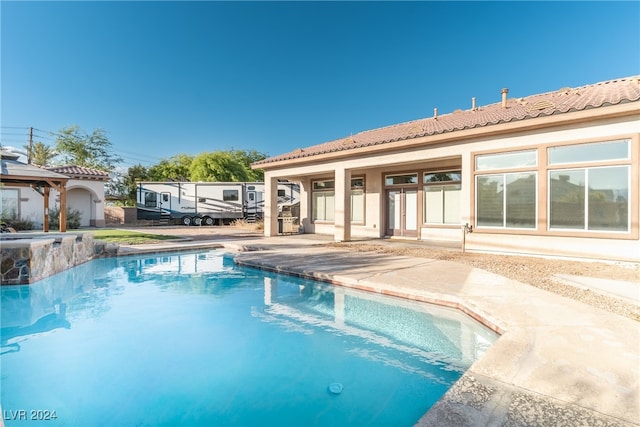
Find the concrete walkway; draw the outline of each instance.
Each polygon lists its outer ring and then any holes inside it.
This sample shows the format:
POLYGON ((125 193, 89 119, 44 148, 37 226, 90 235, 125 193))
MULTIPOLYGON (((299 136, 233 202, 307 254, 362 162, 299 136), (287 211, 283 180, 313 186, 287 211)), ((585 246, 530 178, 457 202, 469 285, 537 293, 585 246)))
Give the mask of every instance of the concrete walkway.
POLYGON ((240 251, 235 260, 241 264, 325 280, 340 285, 422 301, 457 307, 500 333, 501 337, 463 376, 417 424, 425 426, 640 426, 640 323, 488 272, 452 262, 375 253, 359 253, 317 246, 324 241, 301 236, 211 242, 171 243, 142 247, 122 248, 124 253, 197 248, 217 246, 240 251))

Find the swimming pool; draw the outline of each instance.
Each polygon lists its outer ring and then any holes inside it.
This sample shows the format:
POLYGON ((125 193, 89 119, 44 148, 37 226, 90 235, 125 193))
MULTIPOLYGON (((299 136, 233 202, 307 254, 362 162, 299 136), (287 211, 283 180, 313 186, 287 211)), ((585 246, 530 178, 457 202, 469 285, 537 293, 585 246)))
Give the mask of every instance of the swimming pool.
POLYGON ((42 418, 50 418, 46 425, 83 426, 204 426, 413 425, 496 339, 497 335, 458 311, 373 294, 235 265, 229 255, 214 251, 97 259, 29 286, 2 286, 1 375, 1 401, 5 425, 42 424, 42 418))

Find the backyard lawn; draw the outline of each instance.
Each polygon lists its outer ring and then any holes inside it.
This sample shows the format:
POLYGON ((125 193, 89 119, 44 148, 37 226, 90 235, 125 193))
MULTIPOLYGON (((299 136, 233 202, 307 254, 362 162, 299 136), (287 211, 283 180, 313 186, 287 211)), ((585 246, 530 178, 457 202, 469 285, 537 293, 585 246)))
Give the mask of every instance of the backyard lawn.
POLYGON ((138 245, 136 244, 156 243, 160 241, 176 239, 180 237, 175 236, 161 235, 157 234, 145 233, 135 231, 116 229, 102 229, 93 231, 94 238, 112 243, 138 245))

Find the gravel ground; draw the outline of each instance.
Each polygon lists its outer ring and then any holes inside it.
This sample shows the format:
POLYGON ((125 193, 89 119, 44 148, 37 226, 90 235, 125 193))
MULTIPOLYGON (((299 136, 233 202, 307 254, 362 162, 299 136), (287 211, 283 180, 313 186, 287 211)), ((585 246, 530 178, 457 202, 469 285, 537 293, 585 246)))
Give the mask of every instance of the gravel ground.
MULTIPOLYGON (((634 320, 640 321, 640 306, 620 299, 603 295, 561 283, 552 277, 556 274, 563 274, 635 282, 640 286, 640 263, 622 263, 586 261, 577 261, 562 259, 463 252, 453 249, 440 249, 432 247, 418 247, 414 245, 403 246, 398 244, 388 245, 369 242, 328 243, 327 246, 358 251, 371 251, 457 262, 504 276, 517 281, 537 287, 634 320)), ((196 240, 220 240, 238 238, 261 237, 262 231, 244 227, 227 226, 221 227, 200 227, 165 226, 139 228, 138 231, 184 237, 196 240)))

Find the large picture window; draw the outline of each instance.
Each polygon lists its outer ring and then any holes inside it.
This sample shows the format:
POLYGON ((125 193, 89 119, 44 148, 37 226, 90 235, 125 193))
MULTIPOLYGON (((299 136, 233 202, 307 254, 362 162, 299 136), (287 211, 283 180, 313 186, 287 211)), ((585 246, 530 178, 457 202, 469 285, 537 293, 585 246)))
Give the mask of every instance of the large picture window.
MULTIPOLYGON (((632 163, 632 139, 617 139, 615 140, 556 145, 511 152, 483 154, 474 156, 476 226, 509 229, 536 229, 539 215, 546 218, 546 231, 567 234, 572 232, 593 233, 631 233, 633 221, 631 209, 634 197, 632 189, 637 184, 632 181, 634 167, 632 163), (539 200, 546 200, 546 212, 539 212, 539 200), (539 164, 538 155, 544 153, 544 164, 539 164), (547 180, 541 187, 538 179, 547 180)), ((427 200, 432 196, 426 193, 427 200)), ((427 217, 436 220, 437 216, 427 217)))
POLYGON ((324 181, 317 181, 313 182, 312 191, 312 219, 315 221, 334 221, 335 203, 335 182, 332 180, 328 180, 324 181))
POLYGON ((630 228, 629 208, 630 204, 630 166, 621 164, 630 162, 630 140, 616 140, 554 147, 548 148, 549 168, 555 168, 549 171, 549 228, 553 230, 610 231, 627 232, 630 228), (585 163, 584 167, 572 167, 577 163, 585 163), (598 166, 588 166, 594 162, 599 162, 598 166), (600 166, 604 162, 612 163, 610 165, 600 166), (571 167, 556 169, 565 165, 571 167))
POLYGON ((0 188, 0 212, 3 218, 12 219, 19 219, 19 190, 15 189, 0 188))
MULTIPOLYGON (((537 217, 537 174, 536 170, 499 173, 497 172, 476 175, 476 216, 477 226, 522 229, 536 229, 537 217)), ((476 156, 476 170, 485 171, 504 169, 511 169, 532 168, 537 166, 537 150, 525 150, 525 151, 491 154, 476 156)))
POLYGON ((476 185, 477 203, 477 226, 516 228, 536 228, 536 172, 526 172, 524 173, 514 173, 478 176, 476 185))
POLYGON ((424 191, 424 222, 427 224, 460 224, 460 211, 461 171, 455 171, 453 172, 424 173, 423 177, 424 191))
MULTIPOLYGON (((315 221, 324 221, 331 222, 335 220, 335 184, 334 180, 325 180, 321 181, 314 181, 312 187, 312 219, 315 221)), ((364 178, 351 178, 350 192, 351 214, 350 221, 354 223, 364 223, 365 201, 364 178)))
POLYGON ((616 167, 587 168, 568 170, 554 170, 549 173, 550 201, 549 205, 550 213, 549 225, 551 229, 565 229, 599 231, 629 231, 629 169, 627 165, 616 167))
POLYGON ((364 178, 352 178, 351 181, 350 197, 351 203, 351 222, 361 224, 365 222, 365 203, 364 178))

